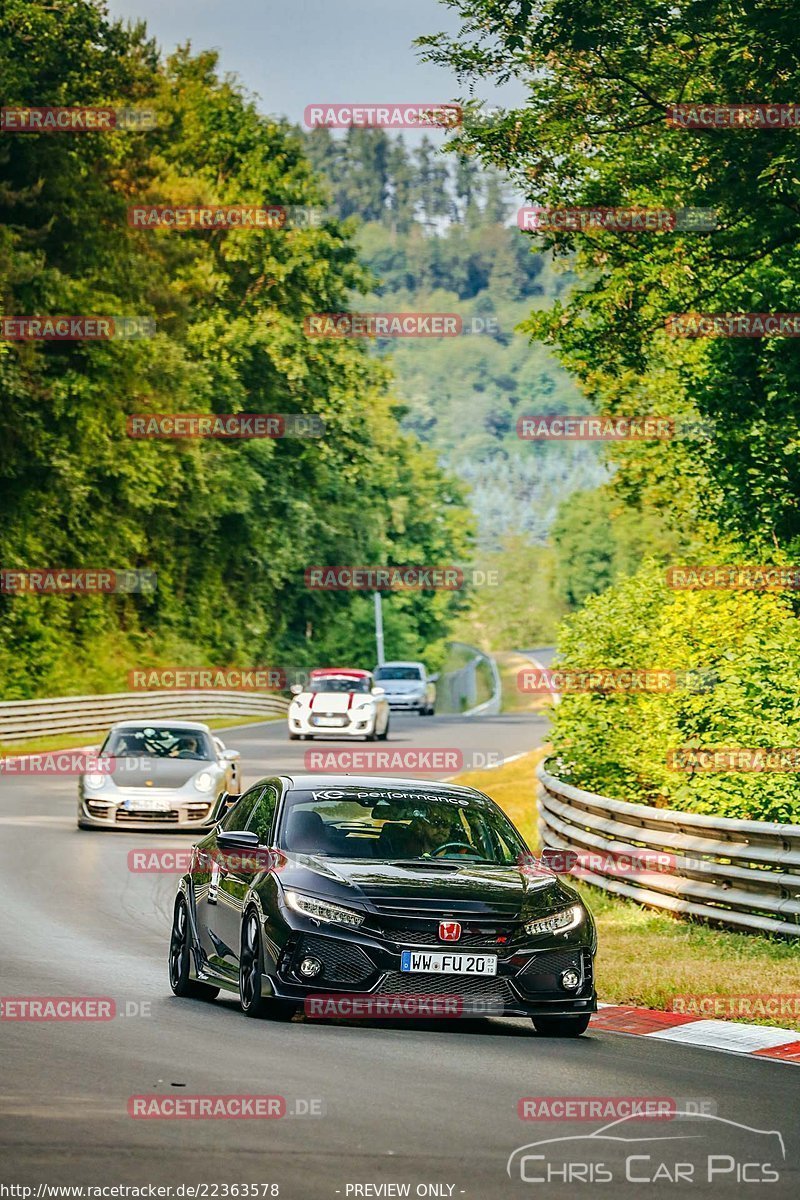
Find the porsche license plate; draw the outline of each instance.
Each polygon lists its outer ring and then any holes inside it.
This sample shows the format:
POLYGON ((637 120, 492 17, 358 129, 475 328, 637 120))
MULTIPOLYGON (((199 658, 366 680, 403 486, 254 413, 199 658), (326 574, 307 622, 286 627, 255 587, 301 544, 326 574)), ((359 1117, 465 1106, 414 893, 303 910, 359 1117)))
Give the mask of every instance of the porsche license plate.
POLYGON ((124 802, 123 806, 126 811, 134 813, 138 811, 145 812, 165 812, 170 810, 170 805, 167 800, 151 797, 138 797, 135 799, 129 799, 124 802))
POLYGON ((497 955, 470 954, 455 952, 434 952, 405 950, 401 956, 401 971, 412 973, 439 973, 454 974, 497 975, 497 955))

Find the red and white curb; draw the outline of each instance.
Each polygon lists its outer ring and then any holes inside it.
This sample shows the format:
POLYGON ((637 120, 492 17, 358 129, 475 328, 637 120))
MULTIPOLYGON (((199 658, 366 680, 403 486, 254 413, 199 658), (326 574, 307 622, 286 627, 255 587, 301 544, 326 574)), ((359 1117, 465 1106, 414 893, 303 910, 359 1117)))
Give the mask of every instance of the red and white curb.
POLYGON ((800 1033, 794 1030, 714 1019, 707 1019, 681 1014, 632 1006, 600 1004, 598 1012, 592 1016, 590 1030, 645 1036, 660 1040, 714 1050, 747 1055, 800 1065, 800 1033))

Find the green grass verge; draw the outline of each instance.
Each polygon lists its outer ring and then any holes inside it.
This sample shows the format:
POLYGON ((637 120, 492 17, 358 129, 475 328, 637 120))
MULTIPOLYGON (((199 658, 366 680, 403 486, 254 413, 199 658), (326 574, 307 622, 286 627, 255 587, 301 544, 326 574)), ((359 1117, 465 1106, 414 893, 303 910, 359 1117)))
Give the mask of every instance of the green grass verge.
MULTIPOLYGON (((579 882, 576 886, 595 917, 598 929, 597 983, 599 999, 609 1003, 628 1004, 663 1010, 670 1008, 675 997, 714 996, 727 1006, 730 997, 800 997, 800 941, 717 929, 703 923, 650 910, 579 882)), ((468 772, 458 777, 458 782, 479 788, 498 802, 534 850, 539 849, 535 796, 535 767, 546 751, 540 749, 508 765, 492 770, 468 772)), ((757 1009, 742 1019, 748 1022, 800 1030, 800 1015, 757 1015, 757 1009)))

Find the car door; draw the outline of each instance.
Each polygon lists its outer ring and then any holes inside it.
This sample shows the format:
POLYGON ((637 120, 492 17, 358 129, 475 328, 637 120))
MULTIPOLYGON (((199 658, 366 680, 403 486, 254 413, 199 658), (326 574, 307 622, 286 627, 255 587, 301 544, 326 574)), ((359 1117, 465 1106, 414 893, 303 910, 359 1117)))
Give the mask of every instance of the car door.
MULTIPOLYGON (((237 977, 241 924, 244 901, 255 877, 263 868, 258 855, 252 850, 226 852, 224 868, 220 873, 218 895, 219 924, 225 941, 235 952, 235 962, 237 977)), ((258 835, 260 846, 267 847, 272 845, 275 814, 280 793, 279 780, 269 780, 263 788, 262 793, 250 812, 244 830, 258 835)))
POLYGON ((264 790, 264 784, 260 783, 247 791, 225 815, 212 834, 196 848, 197 859, 194 877, 195 907, 197 918, 197 929, 201 948, 211 969, 224 976, 238 977, 238 939, 232 948, 226 939, 230 934, 225 917, 226 896, 220 908, 220 886, 225 874, 224 855, 217 844, 217 832, 221 830, 227 832, 244 829, 264 790))

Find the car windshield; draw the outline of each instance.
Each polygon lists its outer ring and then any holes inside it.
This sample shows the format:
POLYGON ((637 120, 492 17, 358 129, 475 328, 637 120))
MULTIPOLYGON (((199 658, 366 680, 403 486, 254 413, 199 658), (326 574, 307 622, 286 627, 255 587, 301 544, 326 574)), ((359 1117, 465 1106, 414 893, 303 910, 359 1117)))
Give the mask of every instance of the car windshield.
POLYGON ((407 680, 420 681, 424 678, 420 668, 413 666, 384 666, 376 669, 375 673, 375 677, 377 681, 388 680, 407 680))
POLYGON ((215 755, 208 737, 203 731, 151 725, 113 731, 105 741, 101 754, 114 757, 138 757, 184 759, 202 761, 214 761, 215 755))
POLYGON ((370 693, 371 687, 369 679, 365 677, 326 676, 311 679, 308 686, 308 690, 315 693, 321 692, 332 693, 370 693))
POLYGON ((425 860, 512 864, 528 851, 501 810, 488 798, 454 793, 347 787, 289 791, 287 795, 279 835, 279 846, 288 851, 346 859, 364 858, 379 861, 425 860))

